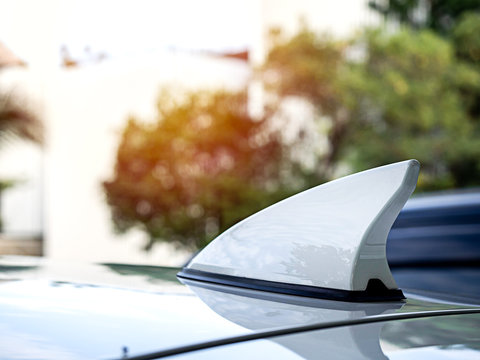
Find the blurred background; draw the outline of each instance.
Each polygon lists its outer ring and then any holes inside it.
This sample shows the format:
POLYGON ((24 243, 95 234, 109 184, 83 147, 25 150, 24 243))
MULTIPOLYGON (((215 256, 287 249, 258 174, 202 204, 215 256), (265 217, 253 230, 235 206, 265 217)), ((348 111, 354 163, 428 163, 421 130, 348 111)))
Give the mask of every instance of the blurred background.
POLYGON ((247 216, 291 194, 353 172, 413 157, 423 163, 417 192, 477 187, 480 183, 480 0, 340 0, 334 1, 290 0, 180 0, 174 1, 0 0, 0 254, 44 255, 53 259, 164 265, 179 265, 228 227, 247 216))

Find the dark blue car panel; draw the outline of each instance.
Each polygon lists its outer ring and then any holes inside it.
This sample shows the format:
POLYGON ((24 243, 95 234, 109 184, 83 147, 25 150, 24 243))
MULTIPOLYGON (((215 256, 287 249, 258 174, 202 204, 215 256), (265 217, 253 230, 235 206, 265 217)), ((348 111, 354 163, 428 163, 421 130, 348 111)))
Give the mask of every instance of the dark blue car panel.
POLYGON ((435 292, 451 293, 475 299, 480 299, 480 245, 480 192, 463 192, 465 193, 444 194, 425 196, 411 199, 402 211, 392 227, 387 243, 387 258, 394 277, 401 288, 435 292))

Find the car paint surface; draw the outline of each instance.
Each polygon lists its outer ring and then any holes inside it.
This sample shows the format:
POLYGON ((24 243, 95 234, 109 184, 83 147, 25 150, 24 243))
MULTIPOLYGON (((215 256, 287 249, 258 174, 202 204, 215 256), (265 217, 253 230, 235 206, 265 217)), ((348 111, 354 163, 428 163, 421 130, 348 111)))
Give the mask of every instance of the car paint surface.
POLYGON ((427 360, 431 359, 440 360, 472 360, 480 358, 480 314, 473 315, 459 315, 417 319, 413 320, 399 320, 333 328, 265 339, 211 348, 205 350, 182 354, 173 358, 187 360, 222 359, 263 359, 267 353, 269 358, 294 360, 299 359, 390 359, 427 360))
POLYGON ((389 265, 393 275, 400 288, 451 294, 465 298, 469 298, 470 302, 480 303, 480 192, 478 188, 471 190, 441 192, 417 196, 408 201, 396 220, 389 234, 386 248, 389 265))
MULTIPOLYGON (((411 297, 405 302, 354 304, 254 291, 190 282, 185 286, 170 276, 179 269, 158 268, 108 264, 87 266, 88 270, 82 270, 80 265, 75 275, 62 273, 51 262, 33 259, 30 266, 20 267, 7 259, 1 263, 3 280, 0 284, 0 358, 11 359, 70 359, 93 358, 121 358, 124 354, 135 355, 217 339, 234 337, 277 328, 313 324, 325 324, 336 321, 347 321, 380 315, 446 309, 474 308, 466 305, 442 303, 411 297), (147 290, 140 290, 141 284, 153 286, 147 290), (94 281, 94 269, 99 273, 99 280, 94 281)), ((298 334, 300 341, 289 342, 292 335, 283 337, 278 341, 265 340, 269 345, 261 345, 264 350, 279 355, 305 356, 297 347, 318 337, 317 332, 311 332, 314 336, 298 334)), ((354 343, 358 340, 348 331, 341 337, 347 342, 354 343)))
POLYGON ((456 264, 461 263, 478 264, 480 260, 480 190, 472 191, 437 193, 415 197, 408 201, 393 225, 390 231, 387 243, 387 256, 390 267, 409 266, 434 264, 456 264), (412 251, 413 247, 417 251, 412 251))

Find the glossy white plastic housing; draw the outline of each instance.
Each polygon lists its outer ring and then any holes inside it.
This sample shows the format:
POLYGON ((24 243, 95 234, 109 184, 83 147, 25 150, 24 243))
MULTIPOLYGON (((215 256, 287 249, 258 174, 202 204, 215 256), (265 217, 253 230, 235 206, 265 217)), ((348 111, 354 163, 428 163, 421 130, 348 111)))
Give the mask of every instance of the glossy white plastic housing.
POLYGON ((275 204, 251 216, 221 234, 192 260, 186 268, 210 273, 285 283, 351 291, 365 291, 369 279, 380 279, 388 289, 397 289, 386 260, 386 239, 393 222, 415 188, 419 171, 419 163, 415 160, 408 160, 354 174, 310 189, 275 204))

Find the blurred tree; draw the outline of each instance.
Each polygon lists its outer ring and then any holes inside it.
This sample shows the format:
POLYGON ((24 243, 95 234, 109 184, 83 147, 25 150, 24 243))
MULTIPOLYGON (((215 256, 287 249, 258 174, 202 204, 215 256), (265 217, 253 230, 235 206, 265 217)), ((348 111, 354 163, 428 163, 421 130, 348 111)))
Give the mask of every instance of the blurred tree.
POLYGON ((308 101, 315 110, 315 118, 317 122, 328 122, 322 127, 327 129, 328 146, 325 152, 317 158, 313 183, 323 180, 331 176, 333 168, 338 158, 338 152, 341 147, 345 132, 347 128, 348 112, 343 103, 339 80, 339 75, 344 65, 344 55, 346 43, 334 41, 327 35, 317 35, 303 25, 298 34, 286 41, 282 39, 282 34, 278 31, 272 31, 272 41, 274 45, 268 55, 264 65, 259 71, 267 92, 276 96, 273 107, 279 108, 279 103, 290 97, 299 97, 308 101))
MULTIPOLYGON (((371 31, 352 42, 337 42, 324 35, 317 35, 305 27, 293 38, 284 41, 278 33, 264 65, 258 71, 267 91, 268 104, 263 119, 252 119, 247 113, 247 97, 245 93, 207 92, 190 93, 181 100, 165 91, 159 96, 157 120, 152 123, 143 123, 132 117, 124 130, 118 151, 114 179, 103 183, 115 227, 120 233, 136 226, 149 234, 148 249, 157 241, 167 241, 193 248, 202 247, 219 233, 243 218, 303 187, 331 177, 339 163, 346 163, 354 171, 411 158, 420 159, 422 166, 419 189, 435 189, 476 185, 480 184, 480 123, 478 113, 478 95, 480 91, 480 70, 478 66, 478 37, 474 36, 480 25, 475 14, 462 17, 452 33, 456 44, 448 37, 440 37, 430 30, 413 31, 407 28, 394 33, 371 31), (272 131, 271 122, 283 102, 291 97, 303 99, 313 107, 316 121, 321 122, 328 144, 326 151, 316 158, 315 173, 299 171, 296 163, 291 161, 291 149, 277 131, 272 131), (293 171, 303 179, 294 183, 289 176, 293 171)), ((295 147, 304 137, 300 131, 295 147)))
POLYGON ((352 118, 344 153, 356 169, 362 169, 408 158, 417 158, 422 164, 422 171, 418 186, 423 189, 434 189, 478 185, 480 181, 480 122, 468 113, 461 88, 472 88, 480 86, 480 72, 457 61, 453 48, 449 42, 428 31, 413 32, 406 29, 392 35, 376 31, 369 32, 366 37, 367 53, 365 61, 352 65, 349 71, 343 74, 346 104, 349 108, 352 118))
POLYGON ((471 117, 480 123, 480 82, 479 78, 480 70, 480 13, 466 13, 453 31, 452 40, 460 66, 464 69, 463 77, 459 79, 458 86, 464 100, 464 104, 471 117))
POLYGON ((14 138, 25 139, 40 144, 43 142, 43 128, 42 124, 36 116, 26 109, 26 107, 21 105, 15 97, 13 97, 11 93, 0 93, 0 146, 10 139, 16 139, 14 138))
MULTIPOLYGON (((480 0, 387 0, 383 1, 373 0, 368 3, 370 7, 384 15, 386 20, 397 20, 413 29, 423 29, 428 28, 449 39, 455 50, 455 54, 462 63, 464 68, 471 67, 478 69, 480 61, 480 9, 480 0)), ((480 91, 474 81, 476 76, 469 81, 457 84, 464 98, 463 102, 471 116, 478 117, 480 112, 480 91)))
POLYGON ((422 19, 418 19, 414 14, 415 10, 419 7, 420 0, 371 0, 367 3, 369 7, 384 16, 385 20, 395 20, 413 27, 418 27, 422 26, 422 19))
POLYGON ((315 106, 318 119, 328 118, 331 124, 324 129, 329 143, 329 148, 325 155, 318 158, 317 169, 330 176, 339 164, 347 164, 351 170, 360 170, 410 158, 418 158, 422 163, 422 173, 419 184, 419 189, 435 189, 478 185, 480 181, 480 123, 478 114, 480 87, 480 71, 476 62, 480 26, 477 14, 462 17, 454 31, 455 47, 449 38, 442 38, 429 30, 413 31, 406 28, 392 34, 380 30, 368 31, 358 39, 348 44, 335 42, 324 36, 316 34, 304 28, 288 41, 276 41, 261 72, 268 91, 277 95, 280 101, 289 96, 300 96, 315 106), (465 60, 459 58, 456 53, 463 56, 465 60))
POLYGON ((147 250, 157 241, 166 241, 192 248, 202 247, 218 234, 243 218, 284 197, 289 192, 280 179, 284 150, 278 134, 270 131, 266 125, 266 119, 252 120, 247 113, 246 93, 208 92, 189 93, 182 101, 165 91, 159 96, 157 120, 153 123, 142 123, 131 117, 124 131, 117 154, 114 179, 103 183, 115 227, 120 233, 137 226, 149 235, 147 250))
POLYGON ((369 7, 382 14, 386 20, 396 20, 403 24, 416 29, 428 28, 442 35, 449 35, 464 13, 469 12, 480 12, 480 0, 369 0, 369 7))
POLYGON ((466 61, 480 65, 480 38, 479 34, 480 26, 480 13, 465 13, 459 23, 453 31, 453 36, 454 44, 458 56, 466 61))
MULTIPOLYGON (((13 97, 11 93, 2 92, 0 95, 0 148, 9 141, 16 139, 22 139, 32 141, 39 144, 43 143, 43 128, 42 124, 38 118, 24 107, 20 105, 17 98, 13 97)), ((0 210, 1 208, 1 196, 3 191, 14 186, 16 182, 11 179, 0 179, 0 210)), ((3 227, 1 216, 0 217, 0 231, 2 231, 3 227)))

